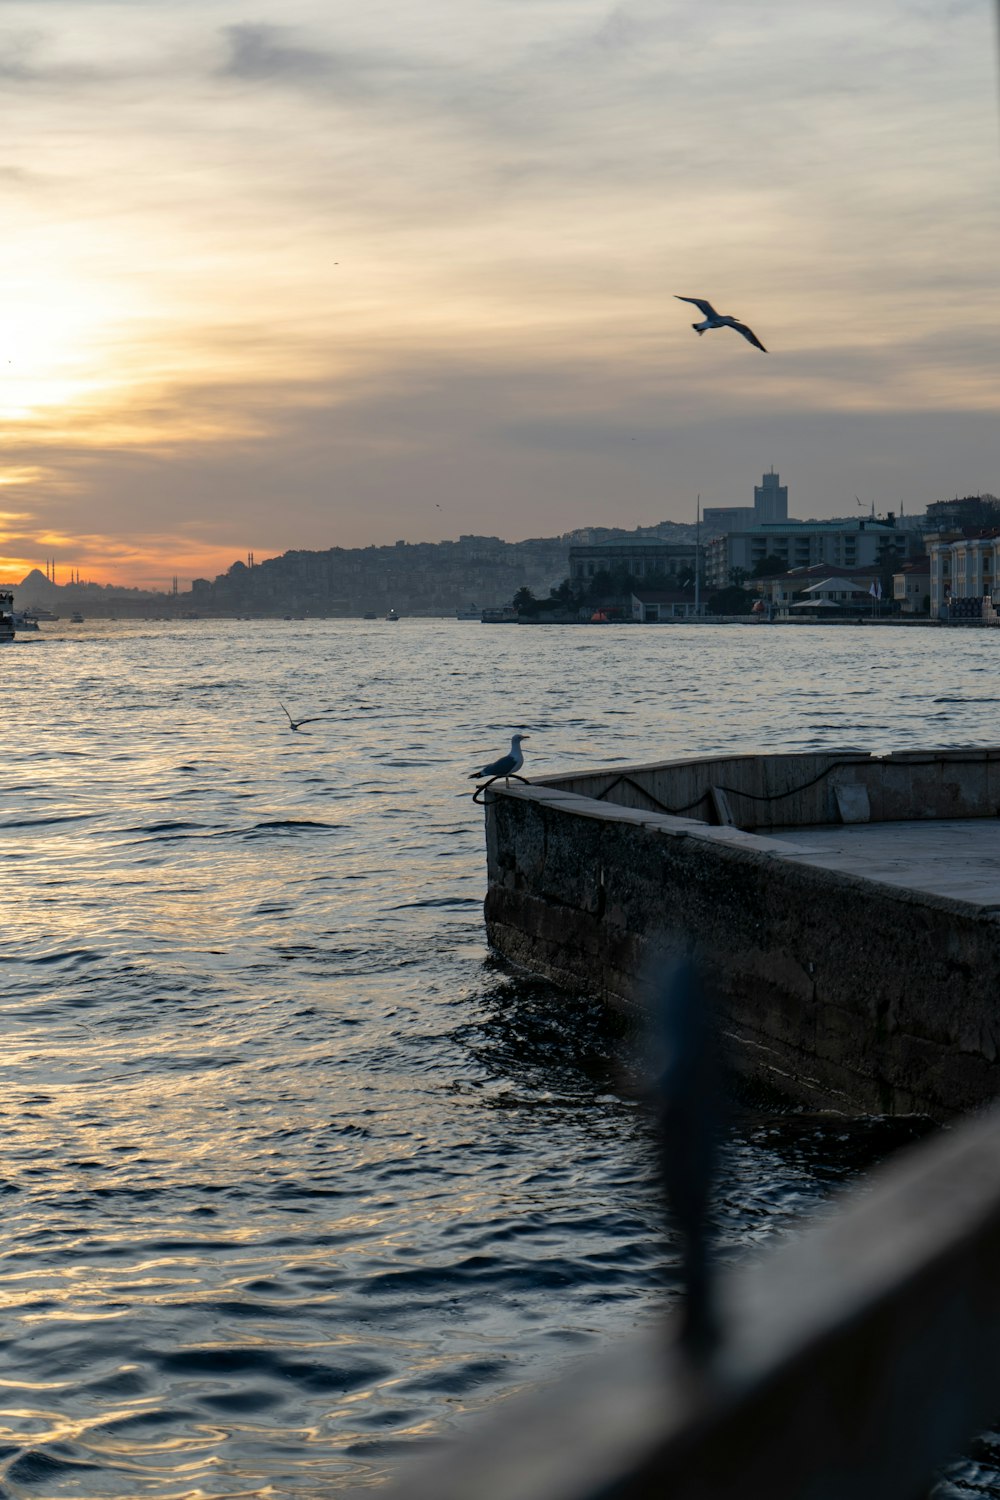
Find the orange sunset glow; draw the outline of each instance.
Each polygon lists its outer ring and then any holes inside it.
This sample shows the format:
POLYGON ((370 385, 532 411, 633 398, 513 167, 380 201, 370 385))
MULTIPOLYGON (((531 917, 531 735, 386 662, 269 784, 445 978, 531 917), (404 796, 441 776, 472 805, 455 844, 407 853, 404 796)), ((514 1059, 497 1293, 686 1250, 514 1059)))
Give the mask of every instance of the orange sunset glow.
POLYGON ((550 536, 575 526, 691 519, 696 491, 708 504, 740 504, 753 475, 778 462, 805 517, 842 514, 856 492, 912 511, 949 494, 995 487, 997 194, 996 99, 991 15, 984 8, 846 4, 821 15, 767 0, 750 25, 740 7, 543 1, 531 7, 433 5, 406 16, 379 4, 361 11, 294 0, 277 22, 250 20, 233 4, 119 6, 49 0, 5 6, 11 126, 4 141, 0 409, 4 432, 0 569, 9 578, 49 561, 95 580, 166 588, 172 577, 214 576, 241 555, 485 533, 550 536), (708 296, 763 332, 767 359, 734 340, 696 339, 676 294, 708 296))

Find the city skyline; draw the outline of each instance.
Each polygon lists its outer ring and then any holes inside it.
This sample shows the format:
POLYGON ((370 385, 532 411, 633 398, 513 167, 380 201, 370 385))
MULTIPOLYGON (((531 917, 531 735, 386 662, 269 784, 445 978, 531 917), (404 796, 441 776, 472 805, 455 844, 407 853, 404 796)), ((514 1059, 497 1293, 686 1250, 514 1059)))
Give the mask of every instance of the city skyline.
POLYGON ((757 6, 502 0, 431 0, 418 14, 290 0, 279 13, 213 0, 197 5, 18 0, 4 6, 1 73, 11 121, 0 156, 5 221, 1 380, 0 577, 48 560, 102 581, 167 588, 173 575, 214 577, 242 555, 492 534, 512 540, 584 527, 694 520, 695 505, 748 505, 758 476, 773 465, 787 478, 796 514, 846 515, 857 494, 882 511, 1000 487, 995 470, 998 193, 996 33, 992 6, 960 0, 946 9, 918 0, 807 12, 783 0, 757 6), (750 323, 770 350, 766 359, 730 335, 698 339, 676 294, 706 297, 750 323))

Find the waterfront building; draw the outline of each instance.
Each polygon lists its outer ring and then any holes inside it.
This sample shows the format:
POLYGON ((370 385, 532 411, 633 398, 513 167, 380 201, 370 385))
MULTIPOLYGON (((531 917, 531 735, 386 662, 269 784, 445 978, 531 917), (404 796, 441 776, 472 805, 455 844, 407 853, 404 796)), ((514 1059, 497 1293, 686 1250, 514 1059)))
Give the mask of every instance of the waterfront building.
POLYGON ((1000 602, 1000 531, 993 528, 973 535, 957 536, 953 533, 940 533, 925 537, 928 558, 930 607, 932 618, 948 618, 950 606, 960 600, 989 598, 992 603, 1000 602))
POLYGON ((893 575, 893 598, 903 615, 925 614, 930 593, 930 563, 927 555, 912 559, 893 575))
POLYGON ((631 618, 638 623, 659 623, 667 620, 691 618, 698 613, 704 613, 703 607, 696 608, 693 593, 677 590, 658 591, 654 590, 638 590, 631 594, 631 618))
POLYGON ((586 584, 598 574, 625 574, 636 579, 663 576, 679 576, 694 569, 697 550, 695 542, 670 543, 661 539, 634 536, 626 538, 615 538, 597 543, 572 545, 569 550, 570 579, 575 584, 586 584))
POLYGON ((811 566, 797 568, 786 573, 756 580, 754 586, 771 616, 784 615, 794 608, 805 614, 810 603, 815 608, 822 609, 831 607, 861 609, 871 607, 870 589, 877 575, 870 569, 859 568, 847 569, 819 563, 811 566))
POLYGON ((880 573, 920 551, 923 539, 916 531, 896 527, 891 515, 884 520, 826 521, 767 523, 710 538, 704 548, 704 569, 707 588, 720 589, 730 584, 735 569, 749 577, 767 558, 779 558, 787 571, 819 564, 831 569, 861 569, 880 573))

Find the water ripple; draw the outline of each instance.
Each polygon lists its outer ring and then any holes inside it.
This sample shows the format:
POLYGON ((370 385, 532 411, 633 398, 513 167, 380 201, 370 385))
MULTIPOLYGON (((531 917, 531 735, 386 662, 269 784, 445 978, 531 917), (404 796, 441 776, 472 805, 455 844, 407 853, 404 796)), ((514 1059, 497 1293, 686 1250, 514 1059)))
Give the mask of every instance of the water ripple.
MULTIPOLYGON (((0 1016, 5 1042, 2 1264, 5 1318, 0 1343, 0 1463, 5 1491, 18 1496, 304 1496, 377 1484, 419 1445, 641 1319, 677 1286, 677 1248, 664 1239, 646 1123, 631 1094, 619 1026, 594 1002, 504 974, 483 945, 483 813, 471 801, 468 770, 504 749, 514 727, 531 727, 529 771, 722 751, 839 746, 905 748, 942 734, 963 745, 995 741, 995 700, 978 695, 996 647, 988 633, 757 630, 475 631, 491 671, 469 671, 469 631, 450 621, 407 622, 404 635, 346 622, 94 625, 5 659, 7 718, 32 730, 6 749, 0 823, 8 832, 0 1016), (312 734, 290 735, 277 696, 296 711, 338 710, 312 734)), ((737 1256, 792 1227, 837 1185, 906 1138, 914 1124, 771 1115, 748 1107, 729 1153, 717 1214, 727 1255, 737 1256)), ((971 1482, 989 1466, 980 1452, 954 1483, 971 1482)))

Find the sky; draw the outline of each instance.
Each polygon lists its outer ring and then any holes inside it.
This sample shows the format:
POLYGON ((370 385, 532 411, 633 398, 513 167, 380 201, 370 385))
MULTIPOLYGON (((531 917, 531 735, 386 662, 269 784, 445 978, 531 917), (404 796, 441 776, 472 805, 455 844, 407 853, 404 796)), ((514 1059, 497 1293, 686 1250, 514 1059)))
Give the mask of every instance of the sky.
POLYGON ((694 520, 696 505, 748 505, 765 469, 778 469, 798 518, 857 514, 856 495, 880 511, 1000 488, 1000 151, 996 18, 990 0, 622 0, 283 1, 278 5, 202 0, 0 0, 0 579, 55 561, 58 576, 159 587, 288 550, 441 539, 475 531, 515 540, 587 526, 694 520), (697 312, 674 295, 706 297, 756 330, 767 355, 727 329, 696 338, 697 312))

